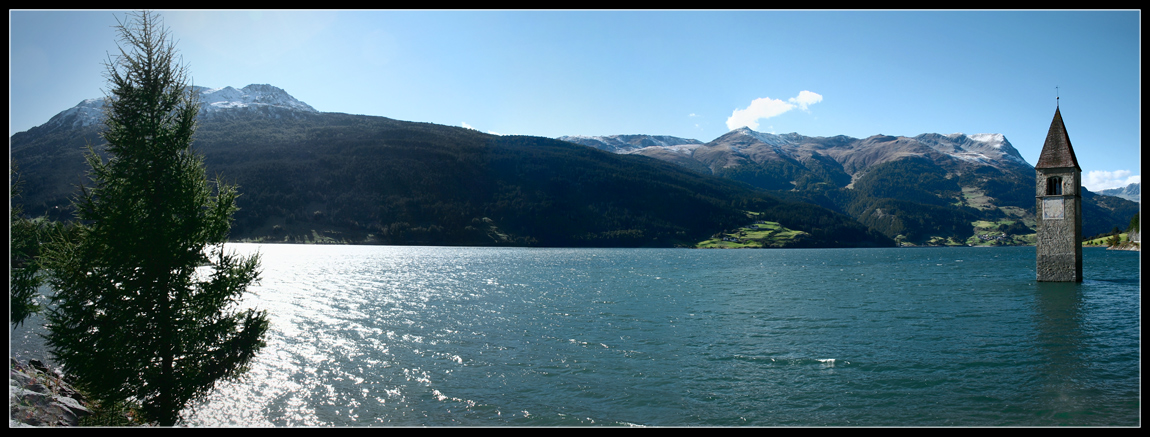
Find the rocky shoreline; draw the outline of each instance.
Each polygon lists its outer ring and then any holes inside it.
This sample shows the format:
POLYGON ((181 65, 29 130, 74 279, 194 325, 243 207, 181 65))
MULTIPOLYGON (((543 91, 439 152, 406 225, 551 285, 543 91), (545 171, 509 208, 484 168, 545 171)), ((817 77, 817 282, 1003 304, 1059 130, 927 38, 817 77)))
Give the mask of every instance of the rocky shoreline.
POLYGON ((9 427, 41 427, 78 426, 81 418, 92 414, 87 401, 82 395, 64 380, 63 374, 58 371, 50 369, 40 361, 35 359, 24 362, 10 356, 10 376, 9 399, 10 410, 9 427))
POLYGON ((1116 246, 1112 246, 1107 248, 1107 250, 1119 250, 1136 251, 1140 251, 1140 242, 1123 242, 1116 246))

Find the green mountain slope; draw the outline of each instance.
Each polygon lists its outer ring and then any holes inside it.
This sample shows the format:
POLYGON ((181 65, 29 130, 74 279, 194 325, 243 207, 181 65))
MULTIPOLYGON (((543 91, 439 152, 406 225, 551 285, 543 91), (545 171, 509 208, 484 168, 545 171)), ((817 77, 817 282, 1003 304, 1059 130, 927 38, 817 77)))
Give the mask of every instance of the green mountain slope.
MULTIPOLYGON (((1034 226, 1035 171, 1002 135, 923 134, 912 138, 878 135, 863 139, 844 137, 808 137, 796 134, 773 135, 740 127, 708 143, 688 147, 674 154, 656 146, 629 152, 656 158, 752 185, 791 201, 815 204, 848 215, 882 235, 914 244, 929 244, 933 241, 971 242, 977 232, 990 232, 979 225, 1021 222, 1022 225, 1004 228, 1011 232, 1024 232, 1034 226)), ((1111 231, 1114 226, 1122 227, 1138 209, 1139 204, 1115 197, 1097 195, 1083 189, 1083 233, 1088 236, 1111 231)), ((1008 234, 1017 237, 1002 241, 1026 242, 1024 235, 1008 234)))
MULTIPOLYGON (((693 245, 720 231, 750 224, 748 210, 788 228, 810 233, 796 247, 890 246, 894 241, 867 229, 848 217, 817 206, 782 200, 746 185, 641 156, 623 156, 548 138, 490 135, 468 129, 358 115, 270 110, 220 114, 200 122, 194 148, 204 155, 207 172, 239 185, 241 194, 232 238, 265 241, 356 242, 387 244, 663 247, 693 245)), ((56 219, 67 218, 68 200, 85 170, 80 149, 85 142, 100 143, 92 126, 46 132, 30 131, 12 136, 10 148, 25 181, 25 210, 32 215, 46 214, 56 219)))

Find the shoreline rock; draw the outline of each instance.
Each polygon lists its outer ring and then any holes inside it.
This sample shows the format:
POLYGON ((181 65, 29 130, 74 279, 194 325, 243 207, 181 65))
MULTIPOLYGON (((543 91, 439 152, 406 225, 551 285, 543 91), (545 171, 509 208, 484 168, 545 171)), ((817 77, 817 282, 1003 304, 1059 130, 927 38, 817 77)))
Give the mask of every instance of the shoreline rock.
POLYGON ((1119 250, 1136 251, 1140 251, 1140 242, 1124 242, 1115 246, 1111 246, 1106 249, 1109 250, 1119 250))
POLYGON ((29 360, 26 364, 10 356, 9 427, 39 427, 78 426, 81 418, 92 414, 84 397, 64 380, 63 374, 58 371, 50 369, 38 360, 29 360))

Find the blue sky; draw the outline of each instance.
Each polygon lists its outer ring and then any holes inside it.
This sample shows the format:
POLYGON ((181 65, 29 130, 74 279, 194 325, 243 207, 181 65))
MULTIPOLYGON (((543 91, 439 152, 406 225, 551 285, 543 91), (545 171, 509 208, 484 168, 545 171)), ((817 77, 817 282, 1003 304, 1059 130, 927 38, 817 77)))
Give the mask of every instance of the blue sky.
MULTIPOLYGON (((1140 181, 1140 11, 234 11, 160 10, 196 85, 216 87, 271 83, 321 111, 354 113, 472 128, 487 132, 539 136, 637 134, 670 135, 709 141, 743 124, 762 132, 863 138, 878 134, 914 136, 923 133, 1002 133, 1031 165, 1036 162, 1055 109, 1056 85, 1061 111, 1089 188, 1097 190, 1140 181)), ((106 84, 102 62, 117 49, 113 27, 123 11, 10 11, 10 135, 40 124, 84 99, 102 96, 106 84)))

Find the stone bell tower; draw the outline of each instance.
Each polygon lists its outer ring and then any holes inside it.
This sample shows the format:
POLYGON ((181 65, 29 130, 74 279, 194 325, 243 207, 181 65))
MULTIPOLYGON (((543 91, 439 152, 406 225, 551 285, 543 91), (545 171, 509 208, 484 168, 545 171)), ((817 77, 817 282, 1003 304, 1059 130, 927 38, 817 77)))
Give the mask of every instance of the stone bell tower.
POLYGON ((1037 280, 1052 282, 1082 282, 1082 261, 1081 170, 1078 164, 1059 111, 1057 107, 1036 168, 1037 264, 1037 280))

